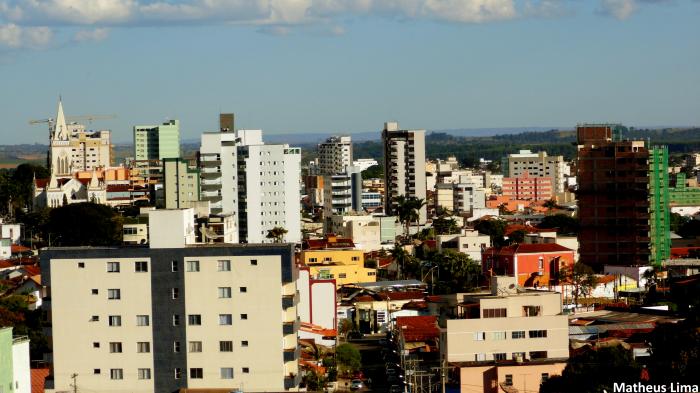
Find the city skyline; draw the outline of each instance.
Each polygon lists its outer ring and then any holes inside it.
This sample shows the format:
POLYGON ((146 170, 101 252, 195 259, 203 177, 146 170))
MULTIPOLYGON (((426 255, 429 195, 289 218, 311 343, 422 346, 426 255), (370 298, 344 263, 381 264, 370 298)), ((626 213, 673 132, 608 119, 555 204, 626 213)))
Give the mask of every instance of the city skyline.
POLYGON ((379 138, 382 122, 396 120, 413 129, 540 127, 557 126, 571 128, 582 122, 617 122, 632 126, 697 126, 700 122, 698 115, 700 77, 693 67, 700 59, 698 47, 700 2, 633 0, 606 0, 598 2, 526 2, 499 0, 391 2, 387 1, 261 2, 153 2, 112 0, 96 5, 88 1, 53 0, 45 3, 12 0, 0 3, 0 71, 7 75, 0 101, 0 114, 5 120, 0 132, 5 144, 47 142, 44 125, 29 126, 28 120, 55 117, 57 96, 62 95, 67 116, 89 114, 117 114, 117 119, 94 121, 93 128, 112 129, 114 143, 130 142, 134 124, 156 124, 172 118, 181 120, 182 140, 195 140, 203 132, 216 130, 218 112, 235 112, 238 128, 262 129, 267 134, 376 132, 379 138))

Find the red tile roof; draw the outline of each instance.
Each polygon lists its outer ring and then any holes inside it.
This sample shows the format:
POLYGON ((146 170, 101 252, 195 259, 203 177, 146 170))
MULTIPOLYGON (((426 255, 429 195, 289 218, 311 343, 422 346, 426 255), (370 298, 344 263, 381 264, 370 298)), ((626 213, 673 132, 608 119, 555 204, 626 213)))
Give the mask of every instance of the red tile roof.
POLYGON ((700 247, 672 247, 670 250, 671 253, 670 258, 673 259, 682 258, 686 258, 690 257, 691 250, 695 252, 693 253, 700 253, 700 247))
POLYGON ((31 369, 30 373, 31 383, 31 393, 43 393, 45 390, 45 379, 49 374, 49 368, 37 368, 35 369, 31 369))
POLYGON ((437 325, 437 316, 409 316, 407 317, 396 317, 396 327, 400 332, 405 342, 414 342, 431 340, 439 337, 440 331, 437 325))
POLYGON ((515 224, 511 224, 506 226, 504 234, 506 237, 516 231, 521 230, 526 232, 526 233, 549 232, 555 231, 555 229, 541 229, 531 226, 527 225, 515 224))
POLYGON ((322 239, 308 239, 304 241, 303 248, 306 250, 318 250, 322 249, 345 248, 355 248, 354 242, 349 238, 341 238, 332 236, 322 239))
POLYGON ((555 243, 547 243, 543 244, 515 244, 498 249, 493 247, 485 250, 483 254, 489 254, 491 253, 499 255, 529 254, 556 252, 572 252, 573 250, 555 243))
POLYGON ((13 244, 12 246, 11 244, 11 253, 14 254, 31 251, 31 249, 27 247, 20 245, 13 244))
POLYGON ((41 272, 40 268, 36 266, 26 265, 22 268, 25 271, 29 277, 41 274, 41 272))

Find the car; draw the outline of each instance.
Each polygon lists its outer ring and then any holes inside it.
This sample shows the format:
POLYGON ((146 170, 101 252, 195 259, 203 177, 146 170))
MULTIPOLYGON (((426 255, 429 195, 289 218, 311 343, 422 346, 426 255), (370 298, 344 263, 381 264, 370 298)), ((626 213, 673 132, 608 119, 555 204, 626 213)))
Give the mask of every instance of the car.
POLYGON ((389 389, 389 393, 402 393, 403 391, 403 389, 398 385, 391 385, 389 389))
POLYGON ((365 386, 362 380, 358 379, 353 379, 351 382, 350 389, 353 390, 358 390, 364 388, 365 386))

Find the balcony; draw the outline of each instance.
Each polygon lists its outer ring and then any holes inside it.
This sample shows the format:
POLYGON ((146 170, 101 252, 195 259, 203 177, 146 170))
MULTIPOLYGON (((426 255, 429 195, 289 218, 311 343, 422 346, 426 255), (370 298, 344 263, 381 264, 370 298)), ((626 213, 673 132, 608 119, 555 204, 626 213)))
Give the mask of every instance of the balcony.
POLYGON ((285 390, 289 390, 294 389, 298 387, 301 381, 301 376, 298 374, 291 373, 287 376, 285 376, 284 381, 284 388, 285 390))
POLYGON ((283 354, 283 358, 284 362, 290 362, 298 360, 300 356, 300 346, 296 346, 293 348, 284 349, 283 354))
POLYGON ((217 167, 221 165, 221 160, 219 159, 201 159, 200 162, 202 167, 217 167))
POLYGON ((285 335, 296 334, 299 328, 300 324, 300 319, 297 318, 296 320, 288 322, 283 322, 283 335, 285 335))
POLYGON ((282 298, 282 306, 285 310, 291 307, 293 307, 297 305, 299 300, 298 292, 293 295, 284 295, 282 298))

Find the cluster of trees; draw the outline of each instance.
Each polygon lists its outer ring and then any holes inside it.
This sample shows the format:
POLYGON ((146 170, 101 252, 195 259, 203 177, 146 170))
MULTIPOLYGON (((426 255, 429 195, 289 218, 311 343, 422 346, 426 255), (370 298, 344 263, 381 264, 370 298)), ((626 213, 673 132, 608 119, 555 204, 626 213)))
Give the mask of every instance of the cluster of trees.
POLYGON ((49 177, 49 172, 45 167, 28 163, 24 163, 15 168, 7 169, 0 169, 0 212, 3 213, 13 215, 17 209, 21 209, 31 206, 33 202, 33 178, 44 178, 49 177))
MULTIPOLYGON (((48 342, 43 333, 44 324, 41 310, 28 310, 27 295, 12 295, 6 297, 0 298, 0 327, 9 326, 13 326, 13 336, 27 336, 30 340, 30 355, 31 359, 41 359, 44 353, 49 352, 48 342)), ((2 292, 2 284, 0 281, 0 292, 2 292)))

